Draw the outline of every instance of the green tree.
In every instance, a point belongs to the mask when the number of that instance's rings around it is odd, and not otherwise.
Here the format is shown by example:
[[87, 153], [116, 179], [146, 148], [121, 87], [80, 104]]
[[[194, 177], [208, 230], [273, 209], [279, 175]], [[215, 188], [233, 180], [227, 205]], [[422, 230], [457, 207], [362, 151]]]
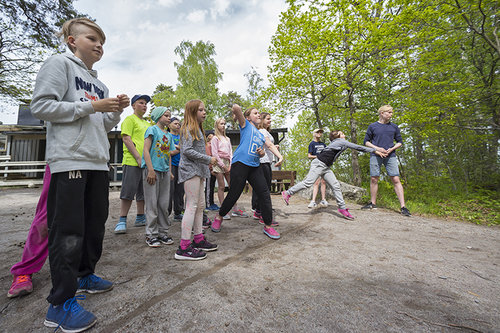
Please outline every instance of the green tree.
[[32, 78], [38, 69], [40, 63], [46, 58], [48, 53], [62, 50], [60, 43], [54, 32], [67, 20], [81, 15], [74, 9], [72, 0], [62, 0], [58, 1], [50, 0], [2, 0], [0, 4], [0, 96], [7, 98], [25, 98], [31, 94], [32, 84]]
[[222, 80], [223, 73], [219, 71], [214, 56], [216, 55], [214, 43], [199, 41], [194, 44], [189, 41], [184, 41], [175, 49], [175, 53], [182, 59], [181, 63], [174, 63], [178, 73], [178, 83], [175, 93], [175, 100], [178, 106], [180, 105], [184, 106], [187, 101], [193, 99], [199, 99], [203, 101], [207, 110], [207, 127], [211, 128], [215, 118], [221, 116], [219, 91], [217, 86], [219, 81]]

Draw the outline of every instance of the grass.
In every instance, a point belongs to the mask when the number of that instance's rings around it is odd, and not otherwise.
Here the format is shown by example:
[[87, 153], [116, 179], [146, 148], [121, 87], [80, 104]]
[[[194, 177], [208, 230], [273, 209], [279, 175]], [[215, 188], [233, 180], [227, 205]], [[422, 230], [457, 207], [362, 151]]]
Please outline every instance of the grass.
[[[483, 225], [500, 225], [500, 193], [496, 191], [478, 188], [459, 191], [453, 190], [446, 186], [433, 184], [428, 184], [410, 185], [404, 184], [406, 205], [413, 214], [424, 215], [432, 215], [445, 218], [456, 219]], [[377, 205], [399, 211], [399, 202], [395, 194], [392, 183], [385, 181], [380, 181], [377, 199]], [[365, 188], [369, 188], [368, 184]]]

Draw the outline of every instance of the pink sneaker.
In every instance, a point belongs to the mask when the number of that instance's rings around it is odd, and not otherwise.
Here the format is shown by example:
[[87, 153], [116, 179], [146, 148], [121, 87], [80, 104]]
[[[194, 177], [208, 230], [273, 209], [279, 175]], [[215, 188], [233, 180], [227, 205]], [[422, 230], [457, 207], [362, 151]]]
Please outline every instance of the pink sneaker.
[[25, 295], [31, 293], [33, 290], [31, 275], [17, 275], [19, 276], [14, 275], [12, 285], [8, 292], [7, 297], [9, 298], [13, 298], [19, 296]]
[[[279, 226], [279, 223], [274, 220], [274, 217], [271, 224], [271, 226]], [[263, 219], [262, 220], [262, 216], [259, 220], [259, 224], [265, 225], [265, 223]]]
[[345, 218], [349, 220], [353, 220], [354, 218], [349, 212], [347, 208], [343, 209], [338, 209], [338, 210], [343, 216]]
[[274, 239], [276, 240], [280, 238], [280, 235], [274, 228], [270, 227], [268, 228], [264, 227], [263, 230], [264, 234], [265, 234], [272, 239]]
[[287, 205], [289, 205], [289, 198], [292, 196], [290, 195], [285, 191], [282, 191], [282, 197], [286, 204]]
[[217, 233], [220, 232], [221, 228], [221, 223], [223, 222], [216, 217], [215, 217], [210, 227], [212, 231]]

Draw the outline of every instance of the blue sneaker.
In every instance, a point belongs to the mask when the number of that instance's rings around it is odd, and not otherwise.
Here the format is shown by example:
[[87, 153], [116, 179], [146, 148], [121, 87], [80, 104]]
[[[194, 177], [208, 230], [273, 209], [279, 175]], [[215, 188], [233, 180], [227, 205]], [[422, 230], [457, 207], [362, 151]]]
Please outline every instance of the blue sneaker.
[[211, 211], [218, 211], [220, 207], [218, 205], [214, 204], [210, 205], [207, 209]]
[[93, 274], [90, 274], [86, 276], [79, 279], [78, 284], [79, 282], [78, 288], [76, 292], [79, 293], [83, 292], [92, 293], [100, 293], [108, 291], [113, 289], [113, 283], [109, 281], [103, 279]]
[[119, 221], [115, 227], [114, 232], [116, 234], [121, 234], [126, 233], [127, 229], [127, 225], [126, 223], [127, 219], [126, 216], [121, 216], [119, 219]]
[[182, 221], [183, 217], [183, 214], [177, 214], [179, 215], [174, 215], [174, 221]]
[[138, 227], [145, 226], [146, 224], [146, 218], [144, 214], [139, 215], [139, 213], [136, 217], [135, 224], [134, 222], [134, 227]]
[[60, 327], [63, 332], [81, 332], [93, 326], [97, 321], [96, 316], [82, 308], [78, 303], [76, 299], [81, 300], [85, 299], [85, 295], [79, 295], [65, 301], [65, 303], [57, 306], [50, 305], [44, 323], [45, 326], [50, 327], [56, 327], [56, 331]]

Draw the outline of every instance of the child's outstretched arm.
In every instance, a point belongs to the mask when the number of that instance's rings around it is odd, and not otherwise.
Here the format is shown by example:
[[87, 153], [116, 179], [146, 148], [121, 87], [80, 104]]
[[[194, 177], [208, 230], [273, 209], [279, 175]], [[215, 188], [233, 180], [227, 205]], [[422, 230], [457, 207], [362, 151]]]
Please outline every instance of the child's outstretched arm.
[[233, 104], [232, 109], [232, 111], [241, 128], [244, 128], [246, 123], [245, 118], [243, 114], [240, 106], [236, 104]]
[[265, 144], [272, 153], [279, 159], [278, 162], [276, 162], [275, 166], [277, 167], [281, 165], [283, 161], [283, 157], [277, 148], [270, 140], [267, 136], [266, 139]]

